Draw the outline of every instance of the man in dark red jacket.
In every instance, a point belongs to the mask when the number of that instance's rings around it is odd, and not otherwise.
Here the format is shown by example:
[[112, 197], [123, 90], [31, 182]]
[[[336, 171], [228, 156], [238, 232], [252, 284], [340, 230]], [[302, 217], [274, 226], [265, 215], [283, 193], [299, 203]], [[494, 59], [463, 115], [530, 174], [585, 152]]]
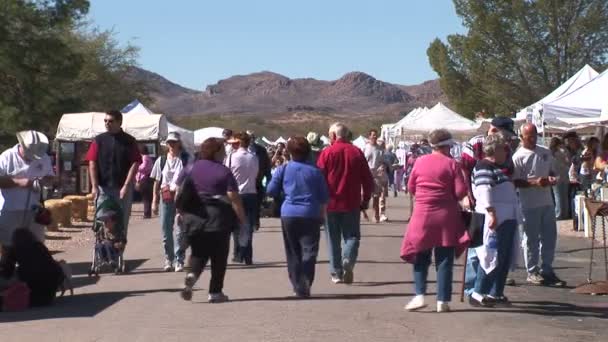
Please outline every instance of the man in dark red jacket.
[[[329, 260], [332, 282], [349, 284], [353, 282], [353, 270], [357, 258], [360, 241], [360, 209], [367, 209], [374, 185], [372, 175], [362, 151], [350, 143], [347, 138], [349, 132], [347, 127], [339, 122], [330, 127], [329, 136], [332, 144], [321, 152], [317, 164], [327, 180], [330, 196], [330, 200], [327, 209], [327, 223], [326, 228], [329, 250]], [[344, 241], [344, 251], [341, 247], [342, 237]]]

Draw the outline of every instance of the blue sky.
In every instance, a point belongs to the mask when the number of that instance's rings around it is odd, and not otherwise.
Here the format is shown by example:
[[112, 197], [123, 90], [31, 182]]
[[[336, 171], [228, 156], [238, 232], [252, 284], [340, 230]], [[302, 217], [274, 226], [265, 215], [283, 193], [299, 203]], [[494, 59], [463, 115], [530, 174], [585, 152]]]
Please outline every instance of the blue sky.
[[403, 84], [415, 84], [437, 77], [429, 65], [425, 50], [435, 37], [445, 38], [449, 34], [463, 31], [460, 19], [455, 15], [452, 0], [299, 0], [185, 0], [163, 1], [139, 0], [91, 0], [90, 21], [102, 29], [114, 29], [120, 43], [131, 42], [141, 48], [139, 62], [141, 66], [186, 87], [201, 89], [229, 76], [268, 70], [293, 78], [312, 77], [325, 80], [335, 80], [350, 71], [362, 71], [384, 81]]

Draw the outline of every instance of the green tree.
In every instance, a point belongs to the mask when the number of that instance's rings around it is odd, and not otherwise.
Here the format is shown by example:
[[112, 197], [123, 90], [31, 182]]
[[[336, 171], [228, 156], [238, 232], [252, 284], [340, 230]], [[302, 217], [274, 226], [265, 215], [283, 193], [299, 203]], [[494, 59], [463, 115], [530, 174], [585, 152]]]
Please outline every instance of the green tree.
[[66, 112], [100, 111], [110, 108], [119, 108], [136, 97], [147, 100], [145, 87], [128, 77], [128, 70], [136, 64], [137, 49], [130, 45], [120, 47], [111, 32], [94, 30], [84, 19], [89, 9], [89, 0], [41, 0], [37, 1], [15, 0], [0, 0], [0, 76], [0, 135], [12, 135], [15, 131], [23, 129], [37, 129], [53, 135], [60, 116]]
[[510, 113], [538, 100], [560, 85], [586, 64], [600, 69], [605, 65], [608, 54], [608, 1], [604, 0], [454, 0], [456, 11], [468, 33], [449, 35], [446, 44], [438, 39], [432, 42], [427, 52], [431, 66], [439, 75], [442, 88], [457, 111], [472, 117], [474, 113], [484, 108], [493, 113]]

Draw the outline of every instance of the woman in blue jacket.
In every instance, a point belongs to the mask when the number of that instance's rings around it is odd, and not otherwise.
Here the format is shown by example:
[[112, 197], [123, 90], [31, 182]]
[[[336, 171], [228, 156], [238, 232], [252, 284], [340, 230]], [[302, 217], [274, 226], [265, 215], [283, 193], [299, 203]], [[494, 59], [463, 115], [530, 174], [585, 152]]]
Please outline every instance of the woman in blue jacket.
[[320, 170], [307, 162], [311, 152], [311, 147], [305, 137], [293, 137], [288, 141], [287, 148], [292, 158], [290, 162], [279, 168], [268, 187], [268, 194], [277, 197], [283, 191], [285, 199], [281, 208], [281, 218], [289, 278], [297, 297], [306, 298], [310, 297], [310, 288], [314, 279], [316, 261], [319, 249], [320, 227], [325, 220], [327, 203], [329, 199], [327, 184]]

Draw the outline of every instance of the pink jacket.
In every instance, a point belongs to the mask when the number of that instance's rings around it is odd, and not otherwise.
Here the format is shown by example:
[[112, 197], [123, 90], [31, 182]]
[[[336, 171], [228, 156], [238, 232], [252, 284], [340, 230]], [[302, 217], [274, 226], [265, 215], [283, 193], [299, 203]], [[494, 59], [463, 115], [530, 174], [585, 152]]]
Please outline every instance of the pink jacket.
[[139, 165], [137, 175], [136, 173], [135, 181], [137, 182], [141, 182], [145, 180], [150, 176], [154, 163], [151, 157], [147, 155], [143, 156], [142, 157], [142, 163]]
[[463, 252], [470, 240], [463, 223], [459, 203], [467, 194], [467, 187], [462, 174], [461, 168], [454, 159], [440, 154], [430, 154], [418, 158], [409, 179], [408, 188], [415, 197], [415, 204], [412, 216], [403, 240], [400, 255], [403, 260], [413, 263], [417, 254], [435, 247], [456, 247], [458, 255]]

